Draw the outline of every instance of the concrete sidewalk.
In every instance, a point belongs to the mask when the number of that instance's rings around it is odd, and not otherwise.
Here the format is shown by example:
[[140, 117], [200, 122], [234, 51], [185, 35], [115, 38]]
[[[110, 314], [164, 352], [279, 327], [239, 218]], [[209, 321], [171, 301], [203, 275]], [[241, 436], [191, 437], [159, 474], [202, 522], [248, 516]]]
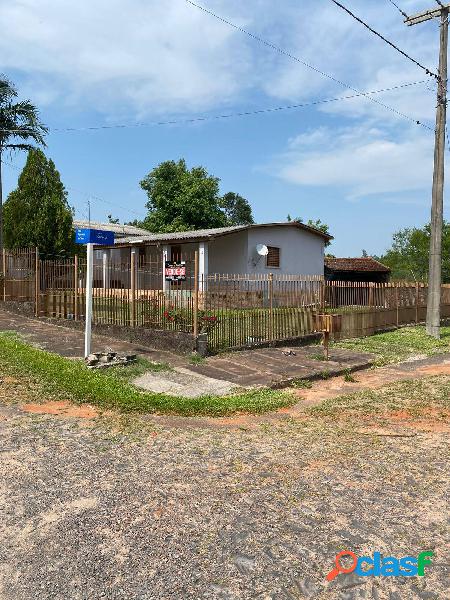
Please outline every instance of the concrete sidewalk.
[[[371, 355], [352, 352], [340, 349], [332, 349], [329, 362], [322, 360], [322, 348], [318, 346], [254, 349], [209, 357], [199, 364], [191, 364], [189, 357], [94, 334], [92, 338], [92, 351], [103, 351], [109, 348], [120, 353], [133, 353], [155, 362], [167, 363], [172, 370], [146, 373], [133, 383], [146, 390], [190, 397], [208, 394], [221, 395], [227, 394], [238, 388], [267, 387], [284, 387], [297, 378], [326, 378], [341, 374], [347, 370], [352, 371], [366, 368], [371, 365], [372, 359]], [[40, 348], [71, 358], [82, 358], [84, 347], [84, 335], [82, 331], [13, 313], [0, 309], [0, 331], [16, 331], [28, 342]]]
[[241, 387], [263, 386], [276, 388], [288, 385], [295, 379], [307, 379], [326, 378], [341, 374], [346, 370], [353, 371], [362, 369], [371, 366], [373, 359], [372, 355], [353, 352], [341, 349], [333, 349], [330, 353], [330, 357], [328, 361], [323, 360], [323, 350], [321, 346], [289, 347], [257, 349], [230, 353], [223, 355], [210, 357], [202, 364], [190, 367], [191, 371], [214, 379], [232, 381]]
[[[34, 318], [10, 312], [0, 308], [0, 331], [15, 331], [26, 341], [42, 349], [47, 350], [68, 358], [82, 358], [84, 354], [84, 332], [64, 325], [58, 325]], [[177, 354], [161, 350], [154, 349], [97, 334], [92, 334], [92, 351], [96, 352], [111, 349], [120, 353], [130, 353], [137, 354], [151, 361], [168, 363], [172, 366], [185, 364], [186, 359]]]

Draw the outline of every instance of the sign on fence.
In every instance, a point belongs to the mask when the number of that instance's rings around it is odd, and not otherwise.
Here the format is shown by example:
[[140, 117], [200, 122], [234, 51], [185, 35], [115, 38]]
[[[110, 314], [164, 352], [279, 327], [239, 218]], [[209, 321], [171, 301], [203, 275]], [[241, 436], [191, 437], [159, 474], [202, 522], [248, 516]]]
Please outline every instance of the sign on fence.
[[114, 232], [110, 231], [106, 231], [93, 229], [80, 229], [75, 229], [75, 242], [78, 244], [112, 245], [114, 244]]
[[186, 281], [186, 265], [185, 261], [180, 262], [170, 261], [165, 261], [165, 281]]

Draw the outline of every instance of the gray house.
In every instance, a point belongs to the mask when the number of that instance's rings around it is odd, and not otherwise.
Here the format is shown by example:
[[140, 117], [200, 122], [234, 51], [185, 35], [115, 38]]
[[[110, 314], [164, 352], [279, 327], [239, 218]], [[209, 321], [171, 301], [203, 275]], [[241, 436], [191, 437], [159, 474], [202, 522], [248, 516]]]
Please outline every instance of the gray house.
[[[98, 248], [95, 253], [96, 264], [103, 263], [105, 274], [109, 264], [130, 264], [131, 253], [135, 253], [135, 264], [165, 264], [165, 261], [181, 261], [192, 262], [195, 251], [199, 253], [199, 279], [206, 281], [208, 275], [217, 274], [266, 274], [273, 273], [279, 275], [324, 275], [324, 246], [332, 237], [315, 228], [296, 222], [285, 222], [235, 226], [212, 229], [159, 234], [146, 233], [142, 235], [121, 235], [116, 237], [114, 246]], [[168, 288], [163, 276], [162, 289]], [[108, 282], [102, 282], [108, 288]]]

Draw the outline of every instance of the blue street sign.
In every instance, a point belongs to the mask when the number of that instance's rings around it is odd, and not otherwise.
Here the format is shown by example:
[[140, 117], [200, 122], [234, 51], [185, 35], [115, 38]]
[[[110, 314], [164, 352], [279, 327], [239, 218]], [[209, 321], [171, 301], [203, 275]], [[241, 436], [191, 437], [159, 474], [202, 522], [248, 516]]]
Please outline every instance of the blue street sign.
[[105, 231], [93, 229], [75, 229], [75, 242], [78, 244], [86, 244], [91, 243], [97, 245], [114, 245], [114, 232], [110, 231]]

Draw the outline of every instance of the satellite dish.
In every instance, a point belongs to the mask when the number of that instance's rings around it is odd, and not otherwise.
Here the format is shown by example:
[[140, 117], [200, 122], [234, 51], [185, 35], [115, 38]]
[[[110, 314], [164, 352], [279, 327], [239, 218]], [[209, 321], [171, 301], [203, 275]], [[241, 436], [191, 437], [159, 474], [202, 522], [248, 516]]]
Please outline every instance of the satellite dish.
[[260, 256], [267, 256], [269, 251], [266, 245], [262, 244], [258, 244], [256, 247], [257, 254]]

